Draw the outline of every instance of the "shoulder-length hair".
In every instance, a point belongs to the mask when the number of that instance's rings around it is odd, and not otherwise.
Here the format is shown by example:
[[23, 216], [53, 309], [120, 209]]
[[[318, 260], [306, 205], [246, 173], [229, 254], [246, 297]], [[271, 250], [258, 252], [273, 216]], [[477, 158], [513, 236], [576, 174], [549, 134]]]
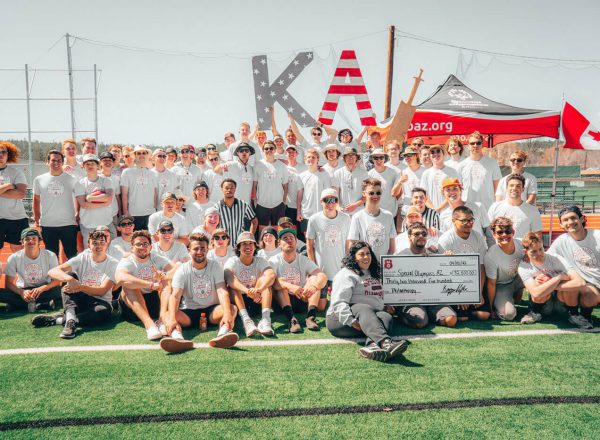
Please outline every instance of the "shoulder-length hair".
[[376, 278], [380, 278], [380, 266], [377, 258], [369, 244], [363, 241], [357, 241], [351, 245], [346, 255], [342, 260], [342, 266], [350, 270], [360, 276], [364, 275], [356, 259], [356, 255], [358, 251], [366, 247], [369, 251], [371, 255], [371, 262], [368, 269], [372, 277]]

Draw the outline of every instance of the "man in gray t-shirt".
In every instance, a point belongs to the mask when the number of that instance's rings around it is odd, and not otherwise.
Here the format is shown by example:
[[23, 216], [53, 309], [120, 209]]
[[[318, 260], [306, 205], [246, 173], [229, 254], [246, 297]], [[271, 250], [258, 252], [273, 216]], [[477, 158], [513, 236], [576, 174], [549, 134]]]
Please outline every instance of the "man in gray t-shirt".
[[134, 217], [135, 226], [135, 230], [146, 230], [148, 227], [148, 222], [149, 216], [155, 212], [158, 203], [157, 196], [157, 180], [156, 176], [147, 166], [147, 162], [150, 151], [145, 146], [136, 146], [134, 150], [135, 160], [135, 167], [128, 168], [123, 171], [120, 182], [121, 186], [121, 195], [124, 215], [130, 215]]

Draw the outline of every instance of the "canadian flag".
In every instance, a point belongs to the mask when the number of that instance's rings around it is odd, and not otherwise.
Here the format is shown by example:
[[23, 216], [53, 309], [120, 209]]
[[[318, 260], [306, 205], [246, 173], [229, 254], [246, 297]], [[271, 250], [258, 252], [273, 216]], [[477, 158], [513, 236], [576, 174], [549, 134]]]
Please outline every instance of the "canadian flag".
[[600, 150], [600, 131], [590, 123], [588, 119], [584, 116], [575, 108], [566, 101], [562, 113], [562, 129], [565, 140], [564, 148], [575, 149]]

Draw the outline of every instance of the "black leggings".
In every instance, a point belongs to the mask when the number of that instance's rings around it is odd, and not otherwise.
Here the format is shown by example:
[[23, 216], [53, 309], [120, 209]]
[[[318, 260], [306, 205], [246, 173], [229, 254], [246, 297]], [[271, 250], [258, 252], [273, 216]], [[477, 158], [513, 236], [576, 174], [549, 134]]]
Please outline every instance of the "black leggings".
[[77, 235], [79, 228], [75, 225], [68, 225], [70, 226], [56, 227], [42, 227], [41, 231], [46, 248], [59, 256], [59, 242], [62, 244], [67, 260], [77, 255]]
[[[0, 302], [10, 305], [12, 309], [17, 310], [26, 310], [29, 304], [19, 295], [7, 289], [0, 289]], [[57, 286], [47, 291], [42, 293], [36, 300], [37, 304], [49, 302], [51, 300], [59, 300], [61, 297], [61, 287]]]
[[79, 292], [75, 293], [65, 293], [63, 290], [62, 295], [65, 314], [69, 311], [74, 311], [80, 326], [92, 326], [100, 324], [108, 320], [111, 316], [112, 308], [110, 304], [102, 299]]

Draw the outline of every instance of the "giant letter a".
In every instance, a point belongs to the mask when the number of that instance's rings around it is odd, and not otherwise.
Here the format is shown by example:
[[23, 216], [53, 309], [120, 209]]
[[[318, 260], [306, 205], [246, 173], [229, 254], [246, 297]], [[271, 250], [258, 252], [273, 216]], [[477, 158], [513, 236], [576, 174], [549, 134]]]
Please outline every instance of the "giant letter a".
[[[343, 50], [336, 69], [324, 103], [319, 121], [326, 125], [331, 125], [333, 121], [338, 105], [341, 96], [353, 96], [355, 100], [362, 126], [377, 126], [366, 88], [358, 62], [354, 50]], [[346, 81], [347, 77], [351, 80], [348, 84]]]

